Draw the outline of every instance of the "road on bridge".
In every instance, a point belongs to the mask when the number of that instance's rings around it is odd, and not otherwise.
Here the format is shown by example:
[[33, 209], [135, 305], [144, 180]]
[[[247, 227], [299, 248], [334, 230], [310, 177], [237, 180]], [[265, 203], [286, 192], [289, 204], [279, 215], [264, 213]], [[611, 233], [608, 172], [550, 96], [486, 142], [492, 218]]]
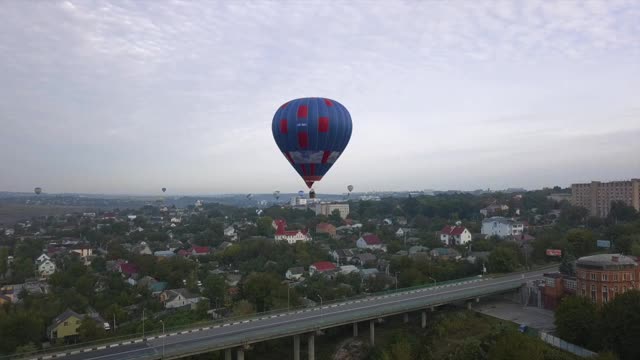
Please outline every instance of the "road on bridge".
[[244, 345], [261, 341], [310, 332], [331, 327], [424, 309], [457, 301], [466, 300], [515, 289], [526, 281], [540, 278], [543, 273], [553, 270], [547, 269], [515, 274], [497, 278], [479, 278], [438, 286], [429, 287], [347, 301], [324, 306], [253, 318], [235, 322], [219, 324], [152, 337], [145, 339], [133, 339], [129, 341], [70, 351], [66, 353], [42, 354], [32, 358], [44, 360], [63, 357], [70, 360], [90, 359], [97, 360], [154, 359], [163, 358], [174, 358]]

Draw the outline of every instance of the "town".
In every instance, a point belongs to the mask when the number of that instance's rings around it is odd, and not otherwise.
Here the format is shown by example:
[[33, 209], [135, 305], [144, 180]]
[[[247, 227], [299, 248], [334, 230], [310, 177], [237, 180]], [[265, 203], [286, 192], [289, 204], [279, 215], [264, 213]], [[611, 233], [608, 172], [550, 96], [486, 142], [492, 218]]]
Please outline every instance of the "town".
[[[0, 233], [0, 333], [2, 354], [25, 353], [113, 337], [154, 331], [281, 309], [312, 307], [322, 303], [357, 296], [475, 276], [479, 277], [530, 269], [547, 264], [560, 264], [560, 272], [548, 272], [542, 281], [529, 282], [529, 306], [571, 313], [571, 303], [561, 299], [577, 297], [578, 309], [588, 308], [595, 314], [598, 305], [609, 303], [640, 285], [640, 272], [636, 256], [640, 256], [639, 179], [625, 182], [578, 184], [566, 189], [558, 188], [519, 192], [454, 193], [329, 202], [297, 195], [284, 203], [239, 207], [199, 201], [183, 208], [156, 202], [139, 208], [75, 212], [56, 216], [42, 216], [2, 225]], [[556, 318], [557, 331], [564, 340], [596, 350], [609, 345], [626, 359], [637, 351], [620, 344], [593, 344], [587, 329], [577, 329], [575, 317], [564, 322]], [[610, 323], [611, 333], [619, 331]]]

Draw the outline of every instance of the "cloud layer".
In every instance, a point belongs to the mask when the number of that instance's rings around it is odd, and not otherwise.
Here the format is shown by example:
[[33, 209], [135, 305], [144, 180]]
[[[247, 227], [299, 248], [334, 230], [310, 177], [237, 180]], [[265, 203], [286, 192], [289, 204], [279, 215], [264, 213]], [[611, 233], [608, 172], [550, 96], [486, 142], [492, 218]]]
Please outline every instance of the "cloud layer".
[[343, 191], [348, 182], [360, 190], [387, 189], [533, 187], [599, 179], [638, 177], [640, 142], [634, 141], [640, 133], [640, 5], [634, 1], [492, 1], [418, 2], [352, 1], [348, 2], [266, 1], [99, 1], [29, 2], [9, 0], [0, 7], [0, 149], [0, 162], [7, 169], [0, 178], [0, 190], [27, 190], [39, 185], [52, 192], [152, 193], [164, 185], [176, 193], [292, 191], [304, 186], [271, 140], [270, 123], [277, 106], [291, 98], [314, 95], [335, 98], [351, 110], [355, 131], [346, 153], [318, 187], [319, 192]]

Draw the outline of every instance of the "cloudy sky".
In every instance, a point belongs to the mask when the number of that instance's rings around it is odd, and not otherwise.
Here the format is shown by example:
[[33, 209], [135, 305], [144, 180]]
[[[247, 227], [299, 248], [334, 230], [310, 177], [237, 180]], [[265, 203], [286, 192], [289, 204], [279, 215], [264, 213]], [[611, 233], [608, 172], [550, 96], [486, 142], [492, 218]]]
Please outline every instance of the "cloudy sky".
[[0, 191], [28, 191], [40, 185], [48, 192], [76, 192], [152, 194], [165, 185], [173, 194], [208, 194], [231, 192], [297, 191], [305, 186], [273, 143], [270, 126], [276, 107], [290, 99], [318, 95], [338, 100], [349, 109], [355, 124], [351, 141], [343, 156], [316, 188], [318, 192], [343, 192], [347, 184], [354, 184], [357, 191], [416, 189], [536, 188], [582, 181], [640, 178], [640, 1], [373, 1], [88, 1], [38, 1], [4, 0], [0, 6]]

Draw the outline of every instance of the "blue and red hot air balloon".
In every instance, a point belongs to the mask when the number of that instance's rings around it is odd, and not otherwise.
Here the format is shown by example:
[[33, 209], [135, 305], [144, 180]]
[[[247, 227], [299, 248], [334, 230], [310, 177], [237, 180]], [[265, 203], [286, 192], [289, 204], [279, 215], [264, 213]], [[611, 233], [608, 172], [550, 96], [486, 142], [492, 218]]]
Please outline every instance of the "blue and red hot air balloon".
[[334, 100], [323, 98], [300, 98], [285, 103], [276, 111], [272, 123], [272, 130], [274, 138], [281, 151], [305, 182], [310, 189], [315, 182], [320, 181], [344, 151], [350, 139], [352, 131], [352, 121], [349, 113], [343, 105]]

